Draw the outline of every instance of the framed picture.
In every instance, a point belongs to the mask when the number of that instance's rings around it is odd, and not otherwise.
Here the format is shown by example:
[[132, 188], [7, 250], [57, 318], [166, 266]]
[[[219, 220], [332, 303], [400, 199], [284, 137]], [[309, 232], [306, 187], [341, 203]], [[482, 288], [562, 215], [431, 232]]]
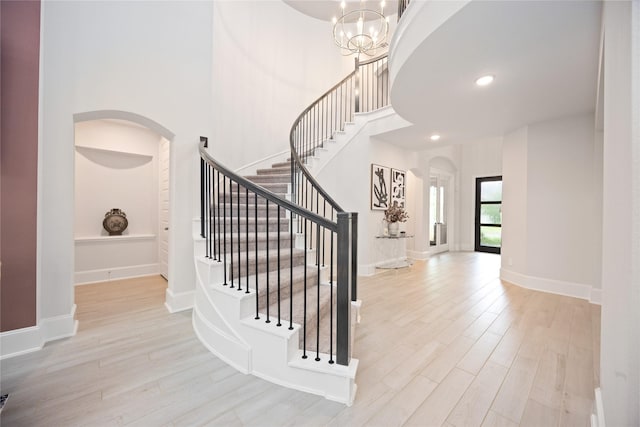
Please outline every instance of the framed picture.
[[371, 210], [385, 210], [389, 207], [390, 197], [389, 191], [390, 185], [390, 168], [383, 166], [372, 164], [371, 167]]
[[392, 206], [394, 202], [397, 202], [398, 206], [405, 208], [406, 198], [406, 176], [405, 171], [395, 169], [391, 169], [391, 196], [390, 203]]

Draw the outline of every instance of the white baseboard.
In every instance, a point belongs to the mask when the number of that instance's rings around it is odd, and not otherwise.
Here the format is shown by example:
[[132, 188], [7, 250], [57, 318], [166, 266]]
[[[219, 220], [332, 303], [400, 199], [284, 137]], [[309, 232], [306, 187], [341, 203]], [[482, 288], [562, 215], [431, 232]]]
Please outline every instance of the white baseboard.
[[17, 356], [40, 350], [47, 342], [76, 335], [78, 323], [74, 318], [76, 307], [74, 304], [69, 314], [42, 319], [39, 325], [0, 333], [0, 360]]
[[430, 258], [430, 254], [429, 251], [421, 251], [407, 250], [406, 252], [408, 257], [415, 260], [426, 260]]
[[600, 289], [592, 288], [591, 293], [589, 300], [589, 302], [594, 304], [601, 305], [602, 305], [602, 290]]
[[75, 281], [76, 285], [82, 285], [100, 282], [147, 276], [160, 274], [159, 264], [155, 263], [156, 264], [147, 264], [113, 268], [102, 269], [81, 271], [75, 273]]
[[76, 304], [74, 304], [69, 314], [42, 319], [40, 327], [41, 326], [44, 342], [47, 342], [76, 335], [79, 321], [75, 320]]
[[40, 350], [44, 344], [40, 327], [38, 326], [34, 326], [0, 333], [0, 360], [21, 355]]
[[591, 427], [606, 427], [604, 416], [604, 412], [603, 405], [602, 396], [600, 388], [596, 388], [595, 391], [594, 411], [591, 416]]
[[361, 276], [371, 276], [375, 274], [376, 270], [376, 265], [374, 264], [359, 264], [358, 267], [358, 275]]
[[178, 293], [173, 292], [170, 288], [167, 288], [165, 295], [165, 306], [170, 313], [174, 313], [187, 310], [192, 309], [194, 304], [194, 290], [190, 291]]
[[475, 251], [475, 247], [474, 244], [468, 244], [462, 243], [464, 244], [457, 245], [457, 249], [455, 249], [453, 250], [460, 251]]
[[571, 282], [557, 280], [526, 275], [506, 269], [500, 268], [500, 279], [528, 289], [572, 297], [583, 299], [595, 304], [600, 304], [601, 296], [601, 289], [595, 289], [589, 285]]

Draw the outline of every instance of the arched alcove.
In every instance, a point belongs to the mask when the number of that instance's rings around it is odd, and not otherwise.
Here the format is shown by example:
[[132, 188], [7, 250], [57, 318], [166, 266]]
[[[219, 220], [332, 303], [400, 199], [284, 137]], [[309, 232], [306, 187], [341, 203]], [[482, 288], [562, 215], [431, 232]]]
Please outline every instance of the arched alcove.
[[[174, 138], [173, 133], [159, 123], [138, 114], [115, 110], [103, 110], [74, 114], [74, 139], [75, 151], [74, 174], [74, 195], [75, 205], [74, 224], [75, 284], [98, 282], [160, 273], [168, 280], [170, 215], [169, 190], [170, 141]], [[120, 236], [111, 236], [101, 227], [104, 214], [113, 208], [122, 209], [127, 215], [129, 226]]]

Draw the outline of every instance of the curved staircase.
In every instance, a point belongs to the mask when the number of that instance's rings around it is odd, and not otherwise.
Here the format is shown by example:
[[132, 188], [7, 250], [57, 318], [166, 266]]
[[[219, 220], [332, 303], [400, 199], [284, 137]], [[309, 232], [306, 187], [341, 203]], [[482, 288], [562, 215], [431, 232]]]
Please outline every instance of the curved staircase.
[[[324, 264], [320, 253], [299, 230], [305, 226], [295, 213], [247, 190], [251, 183], [283, 200], [290, 196], [291, 174], [283, 174], [283, 170], [291, 171], [291, 162], [274, 163], [273, 168], [258, 170], [256, 175], [231, 180], [216, 171], [215, 180], [207, 180], [216, 191], [206, 203], [208, 213], [204, 221], [194, 222], [194, 250], [197, 272], [196, 294], [193, 315], [194, 328], [201, 341], [215, 354], [244, 373], [250, 373], [282, 385], [321, 395], [350, 405], [355, 395], [355, 375], [358, 360], [352, 359], [345, 365], [336, 364], [337, 334], [337, 287], [329, 266]], [[314, 238], [325, 240], [326, 230]]]
[[386, 56], [361, 63], [356, 62], [356, 69], [301, 113], [292, 126], [290, 136], [291, 156], [287, 160], [257, 171], [255, 175], [242, 177], [217, 162], [210, 151], [207, 138], [201, 137], [200, 153], [201, 197], [200, 220], [194, 222], [194, 254], [197, 276], [193, 315], [194, 330], [202, 342], [216, 355], [239, 370], [285, 386], [317, 394], [350, 405], [355, 397], [358, 360], [351, 357], [353, 350], [352, 339], [360, 304], [357, 300], [357, 213], [346, 212], [325, 192], [306, 166], [352, 122], [356, 113], [382, 108], [388, 104]]

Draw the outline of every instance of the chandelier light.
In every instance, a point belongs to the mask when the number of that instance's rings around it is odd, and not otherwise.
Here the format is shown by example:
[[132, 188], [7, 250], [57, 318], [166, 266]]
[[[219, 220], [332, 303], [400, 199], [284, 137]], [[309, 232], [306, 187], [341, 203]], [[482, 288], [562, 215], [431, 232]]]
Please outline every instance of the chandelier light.
[[380, 9], [376, 10], [367, 7], [365, 0], [359, 1], [357, 7], [351, 10], [347, 10], [347, 2], [344, 0], [341, 3], [341, 17], [333, 17], [333, 35], [335, 43], [341, 50], [343, 55], [360, 54], [372, 56], [376, 53], [376, 49], [387, 46], [386, 40], [389, 32], [389, 20], [384, 14], [385, 0], [378, 3]]

